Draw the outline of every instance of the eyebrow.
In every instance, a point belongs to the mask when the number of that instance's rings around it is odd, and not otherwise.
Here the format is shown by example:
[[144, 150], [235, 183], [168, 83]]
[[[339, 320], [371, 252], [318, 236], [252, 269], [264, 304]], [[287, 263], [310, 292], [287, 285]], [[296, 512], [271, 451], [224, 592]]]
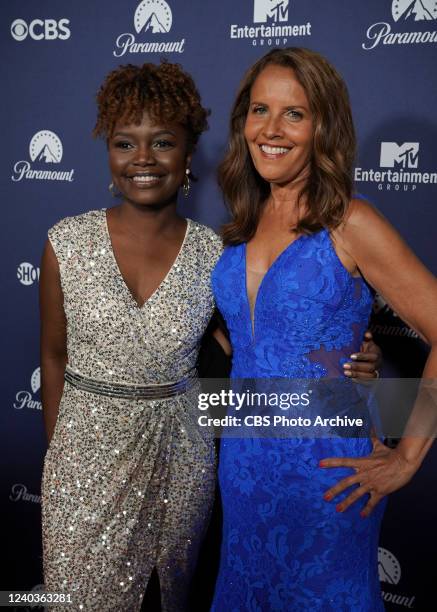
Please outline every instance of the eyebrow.
[[[154, 137], [158, 136], [167, 135], [176, 136], [176, 135], [173, 131], [166, 129], [164, 130], [158, 130], [160, 131], [154, 133], [153, 135]], [[131, 137], [134, 135], [130, 132], [128, 132], [118, 131], [112, 135], [113, 138], [118, 136], [127, 137]]]
[[[300, 109], [307, 110], [309, 109], [305, 106], [301, 105], [288, 105], [283, 107], [283, 109], [289, 110], [290, 109]], [[253, 105], [267, 106], [266, 107], [270, 106], [266, 103], [264, 102], [251, 101], [250, 103], [251, 107]]]

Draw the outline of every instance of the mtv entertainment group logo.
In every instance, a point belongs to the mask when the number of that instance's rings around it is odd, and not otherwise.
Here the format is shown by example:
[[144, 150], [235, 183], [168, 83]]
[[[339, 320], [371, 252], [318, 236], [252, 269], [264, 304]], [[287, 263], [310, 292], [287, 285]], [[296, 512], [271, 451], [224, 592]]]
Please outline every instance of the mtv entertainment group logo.
[[407, 142], [399, 146], [396, 142], [381, 142], [380, 161], [380, 167], [392, 167], [399, 166], [403, 168], [418, 168], [418, 159], [419, 143]]
[[[379, 163], [380, 169], [364, 169], [360, 167], [355, 168], [355, 182], [374, 183], [378, 183], [378, 190], [415, 191], [418, 184], [437, 184], [437, 172], [426, 172], [416, 171], [419, 166], [419, 142], [404, 142], [402, 145], [395, 142], [381, 142], [380, 149], [380, 159]], [[380, 170], [385, 168], [388, 170]]]
[[289, 24], [289, 0], [254, 0], [253, 11], [253, 24], [247, 25], [232, 24], [230, 27], [230, 39], [248, 39], [252, 41], [252, 45], [267, 46], [284, 46], [288, 44], [288, 39], [298, 37], [311, 36], [311, 23], [299, 24]]
[[275, 22], [288, 22], [288, 16], [289, 0], [254, 0], [254, 17], [253, 19], [255, 23], [264, 23], [272, 20]]
[[[397, 558], [387, 549], [380, 547], [378, 549], [378, 565], [379, 579], [381, 583], [385, 583], [389, 585], [398, 585], [401, 578], [401, 566]], [[382, 598], [384, 602], [389, 602], [410, 609], [414, 608], [415, 596], [408, 596], [382, 590]]]
[[38, 397], [41, 384], [41, 380], [40, 367], [37, 367], [31, 375], [30, 384], [31, 391], [27, 390], [21, 390], [16, 393], [15, 400], [13, 406], [17, 411], [26, 408], [34, 410], [42, 410], [42, 405], [40, 399], [35, 399], [34, 395]]
[[[134, 18], [134, 27], [137, 34], [148, 38], [146, 42], [137, 41], [135, 34], [131, 33], [123, 33], [118, 36], [115, 43], [116, 48], [113, 52], [114, 57], [120, 57], [128, 53], [182, 53], [184, 50], [185, 38], [178, 41], [168, 41], [165, 36], [170, 32], [173, 20], [171, 8], [165, 0], [142, 0], [135, 11]], [[164, 39], [160, 40], [163, 35]]]
[[[400, 31], [393, 32], [392, 27], [388, 22], [384, 21], [375, 23], [368, 27], [366, 34], [367, 41], [361, 44], [364, 50], [372, 50], [382, 43], [384, 45], [437, 43], [437, 31], [429, 28], [430, 24], [437, 19], [437, 2], [434, 0], [392, 0], [392, 4], [391, 11], [393, 19], [400, 29]], [[406, 31], [406, 29], [412, 29], [413, 24], [420, 28], [413, 31]]]
[[60, 164], [63, 154], [63, 146], [61, 140], [54, 132], [47, 130], [38, 131], [32, 138], [29, 147], [29, 157], [36, 167], [32, 167], [31, 163], [25, 160], [21, 160], [16, 162], [13, 168], [13, 174], [10, 179], [14, 182], [19, 182], [24, 179], [49, 180], [73, 182], [73, 178], [74, 170], [62, 170], [52, 169], [52, 166]]

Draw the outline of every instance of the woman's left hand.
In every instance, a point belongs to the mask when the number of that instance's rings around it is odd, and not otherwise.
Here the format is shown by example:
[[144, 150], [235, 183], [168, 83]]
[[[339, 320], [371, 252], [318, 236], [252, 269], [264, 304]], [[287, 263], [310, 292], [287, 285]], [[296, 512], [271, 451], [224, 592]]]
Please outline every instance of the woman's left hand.
[[358, 458], [347, 458], [343, 457], [322, 459], [319, 464], [321, 468], [338, 467], [349, 467], [355, 469], [356, 474], [350, 476], [343, 479], [325, 493], [324, 500], [330, 501], [351, 486], [358, 485], [336, 508], [338, 512], [342, 512], [365, 495], [369, 493], [370, 497], [360, 514], [364, 517], [368, 516], [383, 497], [407, 484], [417, 470], [419, 465], [407, 461], [397, 449], [391, 449], [384, 445], [377, 437], [372, 438], [373, 450], [371, 454], [366, 457]]
[[373, 341], [373, 337], [370, 331], [367, 331], [360, 348], [360, 352], [351, 355], [351, 361], [344, 364], [343, 366], [345, 376], [361, 380], [368, 381], [379, 377], [379, 373], [382, 363], [382, 353], [380, 347]]

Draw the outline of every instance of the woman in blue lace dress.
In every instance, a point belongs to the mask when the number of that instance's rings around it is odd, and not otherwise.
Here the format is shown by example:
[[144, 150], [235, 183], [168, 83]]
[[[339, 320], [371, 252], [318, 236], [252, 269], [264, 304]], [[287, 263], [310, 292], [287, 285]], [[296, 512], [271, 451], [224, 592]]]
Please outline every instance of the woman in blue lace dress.
[[[369, 203], [353, 197], [352, 172], [356, 140], [346, 86], [334, 68], [320, 55], [305, 49], [276, 49], [257, 62], [245, 76], [232, 111], [230, 148], [220, 170], [220, 182], [234, 218], [223, 230], [226, 248], [212, 274], [215, 299], [228, 325], [233, 351], [232, 378], [256, 378], [333, 379], [343, 377], [343, 366], [349, 354], [358, 351], [371, 310], [372, 294], [369, 285], [384, 295], [399, 315], [433, 345], [424, 375], [435, 379], [437, 372], [437, 327], [432, 313], [437, 299], [437, 283], [383, 217]], [[350, 437], [301, 438], [243, 438], [222, 440], [219, 473], [224, 516], [223, 539], [219, 574], [213, 606], [213, 611], [374, 612], [383, 609], [377, 571], [377, 546], [385, 495], [406, 484], [418, 468], [431, 443], [425, 438], [405, 437], [394, 451], [369, 434], [364, 437], [357, 427]], [[353, 391], [348, 391], [337, 407], [339, 415], [349, 410]]]

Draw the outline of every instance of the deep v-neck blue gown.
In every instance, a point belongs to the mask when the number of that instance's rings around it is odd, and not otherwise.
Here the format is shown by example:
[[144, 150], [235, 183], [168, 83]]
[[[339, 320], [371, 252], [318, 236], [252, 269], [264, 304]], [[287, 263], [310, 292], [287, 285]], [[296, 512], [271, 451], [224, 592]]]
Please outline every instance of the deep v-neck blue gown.
[[[335, 506], [345, 495], [329, 503], [323, 499], [323, 493], [336, 482], [352, 472], [347, 468], [323, 469], [318, 466], [321, 459], [333, 456], [365, 456], [371, 452], [371, 441], [366, 437], [340, 438], [294, 438], [285, 439], [259, 438], [222, 439], [219, 468], [219, 478], [224, 514], [223, 537], [219, 575], [212, 609], [216, 612], [276, 611], [299, 612], [376, 612], [383, 609], [377, 572], [377, 545], [384, 503], [380, 504], [369, 518], [361, 518], [360, 513], [367, 499], [362, 499], [343, 513], [337, 513]], [[232, 378], [282, 378], [311, 379], [343, 377], [342, 365], [359, 347], [368, 322], [372, 301], [371, 292], [362, 279], [352, 277], [339, 260], [328, 232], [323, 230], [296, 240], [279, 255], [263, 279], [256, 298], [253, 328], [246, 288], [246, 248], [244, 244], [226, 248], [212, 274], [216, 302], [227, 323], [233, 347]]]

